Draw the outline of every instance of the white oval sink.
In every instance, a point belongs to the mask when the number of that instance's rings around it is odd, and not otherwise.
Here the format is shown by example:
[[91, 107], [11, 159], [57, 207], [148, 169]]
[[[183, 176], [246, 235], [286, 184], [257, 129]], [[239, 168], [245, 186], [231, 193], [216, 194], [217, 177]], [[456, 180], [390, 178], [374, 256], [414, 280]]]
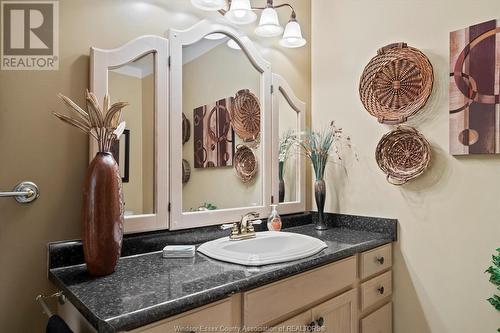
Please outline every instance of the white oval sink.
[[280, 263], [305, 258], [313, 255], [328, 247], [325, 242], [313, 237], [294, 233], [267, 231], [256, 233], [256, 238], [244, 240], [231, 240], [227, 237], [222, 238], [204, 243], [196, 250], [211, 258], [227, 262], [249, 266], [257, 266]]

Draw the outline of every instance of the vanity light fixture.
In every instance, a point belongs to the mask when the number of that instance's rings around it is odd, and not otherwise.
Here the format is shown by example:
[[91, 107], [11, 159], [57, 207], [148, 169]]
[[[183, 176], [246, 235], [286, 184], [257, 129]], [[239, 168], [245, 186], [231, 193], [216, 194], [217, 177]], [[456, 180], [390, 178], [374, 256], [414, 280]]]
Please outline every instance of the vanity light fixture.
[[226, 6], [226, 1], [224, 0], [191, 0], [192, 5], [199, 9], [207, 11], [221, 10], [222, 9]]
[[[274, 37], [282, 35], [280, 45], [287, 48], [299, 48], [304, 46], [307, 42], [303, 37], [301, 27], [297, 20], [296, 12], [292, 6], [287, 3], [275, 5], [273, 0], [267, 0], [266, 7], [252, 7], [249, 0], [225, 0], [225, 9], [215, 8], [211, 10], [217, 11], [231, 22], [235, 24], [244, 25], [249, 24], [255, 21], [257, 17], [255, 11], [259, 10], [262, 11], [258, 25], [255, 30], [255, 34], [261, 37]], [[287, 7], [291, 10], [290, 18], [285, 28], [280, 25], [277, 9]], [[193, 4], [203, 2], [214, 2], [217, 0], [191, 0]], [[230, 43], [234, 46], [238, 45], [235, 43]]]

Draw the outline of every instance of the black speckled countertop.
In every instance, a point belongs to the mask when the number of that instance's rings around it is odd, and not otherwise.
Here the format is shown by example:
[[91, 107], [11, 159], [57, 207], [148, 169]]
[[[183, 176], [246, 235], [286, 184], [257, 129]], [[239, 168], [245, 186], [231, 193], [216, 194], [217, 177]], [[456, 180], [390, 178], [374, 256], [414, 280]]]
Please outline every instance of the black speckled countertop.
[[[197, 253], [194, 258], [184, 259], [163, 259], [160, 251], [144, 253], [121, 257], [114, 274], [105, 277], [93, 278], [87, 274], [84, 264], [65, 266], [51, 265], [50, 260], [61, 263], [61, 253], [77, 253], [79, 244], [77, 241], [62, 243], [49, 244], [49, 277], [91, 324], [100, 332], [113, 332], [130, 330], [207, 304], [224, 298], [231, 294], [251, 289], [306, 271], [396, 240], [396, 220], [349, 216], [331, 214], [332, 229], [324, 231], [316, 231], [312, 224], [295, 223], [285, 231], [303, 234], [319, 238], [327, 243], [328, 248], [313, 256], [299, 260], [280, 264], [257, 267], [249, 267], [217, 261]], [[315, 217], [307, 213], [300, 218], [310, 221]]]

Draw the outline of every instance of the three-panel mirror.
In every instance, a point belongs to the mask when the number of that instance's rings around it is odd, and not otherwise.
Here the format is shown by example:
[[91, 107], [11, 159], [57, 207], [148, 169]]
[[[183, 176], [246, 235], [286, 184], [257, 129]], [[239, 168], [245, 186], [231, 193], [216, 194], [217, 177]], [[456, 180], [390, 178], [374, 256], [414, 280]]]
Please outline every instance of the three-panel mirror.
[[[208, 21], [203, 21], [187, 30], [182, 31], [170, 30], [167, 39], [155, 36], [142, 36], [116, 49], [107, 50], [91, 48], [91, 88], [101, 100], [108, 92], [112, 102], [125, 101], [129, 103], [121, 115], [127, 124], [125, 133], [112, 150], [122, 176], [125, 207], [125, 232], [133, 232], [162, 229], [182, 229], [237, 221], [246, 213], [255, 211], [264, 219], [270, 213], [270, 203], [279, 203], [280, 214], [305, 210], [304, 161], [294, 142], [304, 127], [305, 105], [292, 92], [284, 79], [271, 73], [271, 67], [248, 38], [243, 38], [231, 27]], [[91, 156], [96, 150], [91, 145]]]

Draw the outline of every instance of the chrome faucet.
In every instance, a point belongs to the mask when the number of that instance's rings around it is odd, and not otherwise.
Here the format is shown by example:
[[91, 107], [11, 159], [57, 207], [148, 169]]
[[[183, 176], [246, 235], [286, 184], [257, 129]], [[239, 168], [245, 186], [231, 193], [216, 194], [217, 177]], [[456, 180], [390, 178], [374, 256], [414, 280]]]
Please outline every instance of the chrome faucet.
[[241, 240], [248, 239], [256, 237], [255, 230], [252, 221], [259, 218], [259, 214], [256, 212], [251, 212], [244, 215], [239, 222], [234, 223], [231, 227], [231, 231], [230, 240]]

